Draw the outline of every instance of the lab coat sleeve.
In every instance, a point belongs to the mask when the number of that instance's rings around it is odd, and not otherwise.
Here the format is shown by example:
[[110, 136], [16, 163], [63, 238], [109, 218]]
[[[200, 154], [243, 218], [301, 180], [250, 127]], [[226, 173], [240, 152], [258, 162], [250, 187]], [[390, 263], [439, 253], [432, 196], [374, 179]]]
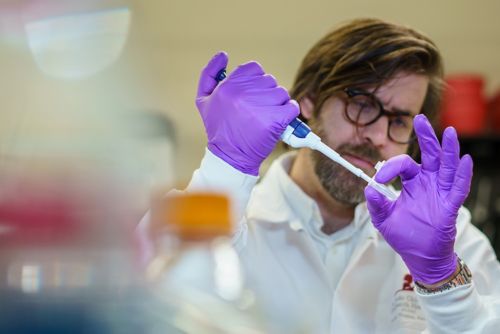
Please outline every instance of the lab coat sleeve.
[[242, 217], [249, 200], [250, 194], [258, 179], [258, 177], [242, 173], [231, 166], [216, 156], [207, 149], [205, 149], [205, 154], [198, 169], [193, 174], [193, 176], [185, 191], [189, 192], [202, 191], [208, 191], [226, 194], [231, 200], [235, 218], [238, 222]]
[[500, 274], [500, 264], [487, 238], [475, 227], [470, 222], [470, 214], [465, 209], [458, 219], [460, 219], [455, 249], [458, 255], [465, 261], [472, 273], [472, 283], [440, 293], [431, 295], [423, 295], [416, 292], [427, 319], [430, 333], [499, 333], [500, 323], [500, 285], [498, 281]]
[[425, 313], [429, 327], [428, 329], [430, 333], [485, 333], [480, 328], [485, 328], [490, 318], [495, 319], [488, 312], [487, 303], [483, 302], [473, 283], [468, 285], [458, 287], [454, 289], [439, 294], [431, 295], [424, 295], [417, 293], [421, 305]]

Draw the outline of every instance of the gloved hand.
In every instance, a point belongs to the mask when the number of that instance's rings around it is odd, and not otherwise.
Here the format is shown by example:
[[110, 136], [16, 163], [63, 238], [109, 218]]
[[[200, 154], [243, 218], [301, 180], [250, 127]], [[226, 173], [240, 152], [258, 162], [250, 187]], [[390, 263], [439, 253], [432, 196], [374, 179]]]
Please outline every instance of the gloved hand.
[[455, 129], [450, 127], [444, 131], [441, 147], [430, 124], [424, 115], [417, 115], [414, 120], [414, 127], [421, 150], [422, 164], [418, 164], [407, 155], [400, 155], [388, 160], [374, 178], [380, 183], [387, 183], [399, 174], [403, 186], [401, 194], [396, 201], [390, 201], [369, 186], [365, 190], [367, 204], [373, 223], [393, 249], [400, 255], [410, 271], [415, 281], [429, 285], [451, 278], [457, 267], [457, 257], [453, 250], [456, 234], [456, 220], [459, 209], [469, 193], [472, 175], [472, 158], [468, 155], [459, 158], [459, 144]]
[[274, 77], [265, 73], [260, 64], [256, 62], [248, 62], [237, 67], [226, 79], [219, 83], [215, 79], [218, 72], [227, 67], [228, 59], [226, 52], [219, 52], [210, 61], [201, 73], [196, 101], [197, 106], [204, 123], [208, 139], [208, 149], [214, 154], [241, 172], [257, 176], [262, 162], [271, 152], [289, 123], [299, 114], [299, 107], [296, 101], [290, 99], [288, 92], [282, 87], [278, 86]]

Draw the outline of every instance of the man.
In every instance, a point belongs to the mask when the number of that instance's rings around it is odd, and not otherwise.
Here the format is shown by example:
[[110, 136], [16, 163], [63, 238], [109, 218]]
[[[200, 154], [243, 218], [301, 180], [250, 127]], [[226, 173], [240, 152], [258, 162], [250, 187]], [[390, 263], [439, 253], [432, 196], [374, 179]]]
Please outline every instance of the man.
[[[202, 72], [196, 102], [206, 128], [208, 143], [206, 154], [187, 190], [205, 189], [224, 190], [232, 194], [242, 219], [234, 241], [250, 275], [250, 281], [271, 321], [272, 332], [346, 333], [386, 332], [488, 332], [499, 323], [500, 307], [487, 301], [500, 298], [500, 285], [494, 279], [500, 276], [500, 266], [488, 241], [470, 222], [470, 213], [461, 207], [469, 191], [472, 174], [472, 159], [468, 156], [460, 157], [456, 131], [451, 128], [445, 130], [440, 145], [430, 124], [436, 117], [442, 76], [441, 56], [433, 42], [415, 30], [373, 19], [351, 21], [324, 37], [307, 54], [298, 72], [291, 96], [299, 102], [301, 115], [324, 142], [353, 164], [373, 176], [376, 161], [388, 160], [375, 178], [382, 184], [400, 176], [403, 190], [396, 201], [390, 201], [339, 165], [318, 153], [306, 148], [286, 154], [274, 162], [264, 179], [255, 187], [260, 164], [271, 152], [286, 127], [299, 113], [298, 104], [255, 62], [240, 65], [220, 83], [216, 75], [226, 68], [228, 60], [225, 53], [216, 54]], [[416, 147], [416, 136], [421, 152], [421, 166], [405, 154]]]

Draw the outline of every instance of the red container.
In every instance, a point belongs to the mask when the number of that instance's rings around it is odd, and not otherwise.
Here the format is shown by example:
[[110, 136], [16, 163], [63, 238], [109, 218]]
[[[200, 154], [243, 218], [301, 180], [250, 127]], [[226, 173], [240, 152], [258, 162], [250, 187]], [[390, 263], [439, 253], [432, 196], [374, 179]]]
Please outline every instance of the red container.
[[448, 126], [454, 126], [459, 135], [464, 135], [469, 136], [480, 135], [484, 133], [486, 118], [487, 114], [486, 101], [483, 93], [484, 81], [481, 76], [472, 74], [448, 76], [445, 80], [447, 84], [444, 91], [442, 103], [441, 125], [443, 129]]

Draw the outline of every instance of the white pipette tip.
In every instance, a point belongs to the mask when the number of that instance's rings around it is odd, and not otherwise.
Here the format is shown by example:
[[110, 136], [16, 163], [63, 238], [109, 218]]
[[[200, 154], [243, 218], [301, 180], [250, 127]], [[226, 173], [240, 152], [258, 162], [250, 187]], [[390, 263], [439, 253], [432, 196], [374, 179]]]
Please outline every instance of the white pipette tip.
[[369, 183], [368, 181], [368, 186], [370, 186], [391, 200], [394, 201], [398, 198], [398, 196], [393, 190], [386, 186], [375, 181], [372, 177]]
[[[368, 185], [372, 187], [376, 190], [384, 195], [389, 199], [393, 201], [397, 199], [398, 195], [391, 189], [385, 185], [378, 183], [374, 180], [375, 176], [372, 179], [371, 177], [368, 183]], [[380, 161], [376, 163], [374, 167], [377, 173], [380, 170], [385, 163], [385, 161]]]

